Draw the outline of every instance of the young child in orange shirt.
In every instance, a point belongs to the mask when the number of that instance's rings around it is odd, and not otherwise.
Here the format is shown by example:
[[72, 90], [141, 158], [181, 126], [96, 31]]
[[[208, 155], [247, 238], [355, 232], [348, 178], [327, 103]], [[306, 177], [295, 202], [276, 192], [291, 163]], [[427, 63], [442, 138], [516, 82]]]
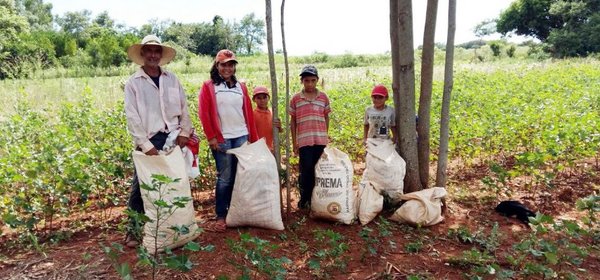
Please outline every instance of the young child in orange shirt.
[[263, 86], [256, 86], [253, 91], [253, 98], [252, 98], [256, 105], [256, 107], [253, 111], [255, 124], [256, 126], [259, 139], [264, 137], [266, 141], [267, 145], [272, 152], [273, 150], [273, 123], [278, 128], [279, 132], [283, 131], [282, 130], [279, 118], [278, 118], [273, 122], [273, 116], [271, 110], [268, 108], [270, 96], [267, 88]]

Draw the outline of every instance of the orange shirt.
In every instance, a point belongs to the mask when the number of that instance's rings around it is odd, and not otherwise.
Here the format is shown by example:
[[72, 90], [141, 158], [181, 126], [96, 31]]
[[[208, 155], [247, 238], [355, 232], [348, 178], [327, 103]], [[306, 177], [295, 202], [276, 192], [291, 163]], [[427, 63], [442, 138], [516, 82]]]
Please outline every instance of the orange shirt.
[[269, 110], [262, 110], [256, 107], [253, 111], [255, 124], [256, 126], [258, 137], [259, 139], [264, 137], [268, 146], [271, 151], [273, 151], [273, 137], [272, 116], [272, 112]]

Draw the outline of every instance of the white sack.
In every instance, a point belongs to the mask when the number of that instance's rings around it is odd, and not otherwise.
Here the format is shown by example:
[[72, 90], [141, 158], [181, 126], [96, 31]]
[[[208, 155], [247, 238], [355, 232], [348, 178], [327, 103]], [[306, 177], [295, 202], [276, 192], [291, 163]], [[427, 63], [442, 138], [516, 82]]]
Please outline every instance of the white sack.
[[[145, 215], [152, 220], [145, 224], [144, 229], [143, 245], [150, 253], [154, 253], [155, 247], [155, 236], [157, 240], [158, 253], [168, 248], [171, 249], [181, 246], [194, 239], [199, 235], [198, 227], [195, 221], [195, 216], [192, 199], [187, 203], [184, 208], [177, 208], [174, 213], [163, 220], [157, 221], [157, 210], [153, 202], [160, 198], [158, 192], [141, 189], [141, 193], [145, 211]], [[188, 177], [186, 173], [186, 165], [180, 148], [176, 147], [168, 153], [153, 156], [149, 156], [139, 151], [134, 151], [132, 155], [140, 185], [143, 184], [152, 185], [151, 175], [164, 175], [174, 179], [180, 178], [180, 181], [164, 187], [162, 199], [170, 204], [175, 197], [191, 197], [190, 187]], [[175, 226], [185, 226], [189, 228], [189, 234], [180, 235], [169, 227]], [[155, 233], [157, 222], [159, 223], [158, 234]], [[164, 216], [167, 209], [161, 209]]]
[[244, 226], [252, 226], [283, 231], [284, 227], [281, 216], [280, 195], [280, 188], [278, 172], [276, 161], [273, 155], [266, 144], [265, 139], [261, 139], [251, 144], [245, 144], [238, 148], [228, 150], [227, 152], [236, 156], [238, 161], [236, 177], [229, 210], [226, 219], [226, 223], [228, 227]]
[[356, 193], [352, 187], [353, 179], [353, 167], [348, 155], [338, 149], [326, 147], [315, 167], [315, 186], [313, 190], [311, 201], [311, 216], [317, 218], [322, 218], [346, 224], [352, 224], [356, 217], [355, 201], [356, 197]]
[[394, 204], [400, 202], [400, 197], [403, 193], [403, 182], [406, 170], [406, 163], [395, 150], [395, 145], [391, 140], [385, 139], [373, 139], [369, 138], [367, 142], [366, 169], [363, 173], [362, 181], [372, 182], [373, 184], [381, 194], [387, 194], [391, 199]]
[[372, 184], [371, 182], [366, 181], [362, 181], [359, 185], [359, 199], [358, 214], [359, 220], [362, 225], [366, 225], [376, 217], [383, 209], [384, 197], [380, 194], [378, 192]]
[[402, 206], [397, 209], [390, 219], [399, 222], [407, 223], [412, 225], [429, 226], [434, 225], [444, 220], [444, 218], [441, 214], [441, 206], [442, 204], [441, 199], [447, 195], [447, 192], [445, 188], [438, 187], [434, 187], [415, 192], [405, 194], [400, 197], [403, 200], [408, 200]]

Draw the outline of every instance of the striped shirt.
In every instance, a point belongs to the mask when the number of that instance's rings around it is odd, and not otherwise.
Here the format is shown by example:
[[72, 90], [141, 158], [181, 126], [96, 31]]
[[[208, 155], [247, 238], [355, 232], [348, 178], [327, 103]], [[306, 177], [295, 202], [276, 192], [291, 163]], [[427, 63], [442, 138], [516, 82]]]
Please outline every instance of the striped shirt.
[[331, 111], [329, 99], [324, 92], [319, 92], [319, 93], [314, 100], [307, 99], [302, 92], [295, 94], [290, 101], [289, 112], [292, 117], [295, 117], [296, 125], [296, 139], [298, 147], [318, 145], [328, 145], [328, 135], [326, 117]]

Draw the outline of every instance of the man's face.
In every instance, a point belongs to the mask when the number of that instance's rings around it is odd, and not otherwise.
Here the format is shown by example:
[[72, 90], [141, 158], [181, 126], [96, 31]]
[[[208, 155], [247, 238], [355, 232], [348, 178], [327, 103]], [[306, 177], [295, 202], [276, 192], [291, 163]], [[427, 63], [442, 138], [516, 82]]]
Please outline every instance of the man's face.
[[154, 67], [158, 67], [161, 59], [162, 57], [162, 48], [161, 46], [153, 45], [146, 45], [142, 47], [142, 49], [141, 53], [144, 60], [144, 65], [147, 66]]

